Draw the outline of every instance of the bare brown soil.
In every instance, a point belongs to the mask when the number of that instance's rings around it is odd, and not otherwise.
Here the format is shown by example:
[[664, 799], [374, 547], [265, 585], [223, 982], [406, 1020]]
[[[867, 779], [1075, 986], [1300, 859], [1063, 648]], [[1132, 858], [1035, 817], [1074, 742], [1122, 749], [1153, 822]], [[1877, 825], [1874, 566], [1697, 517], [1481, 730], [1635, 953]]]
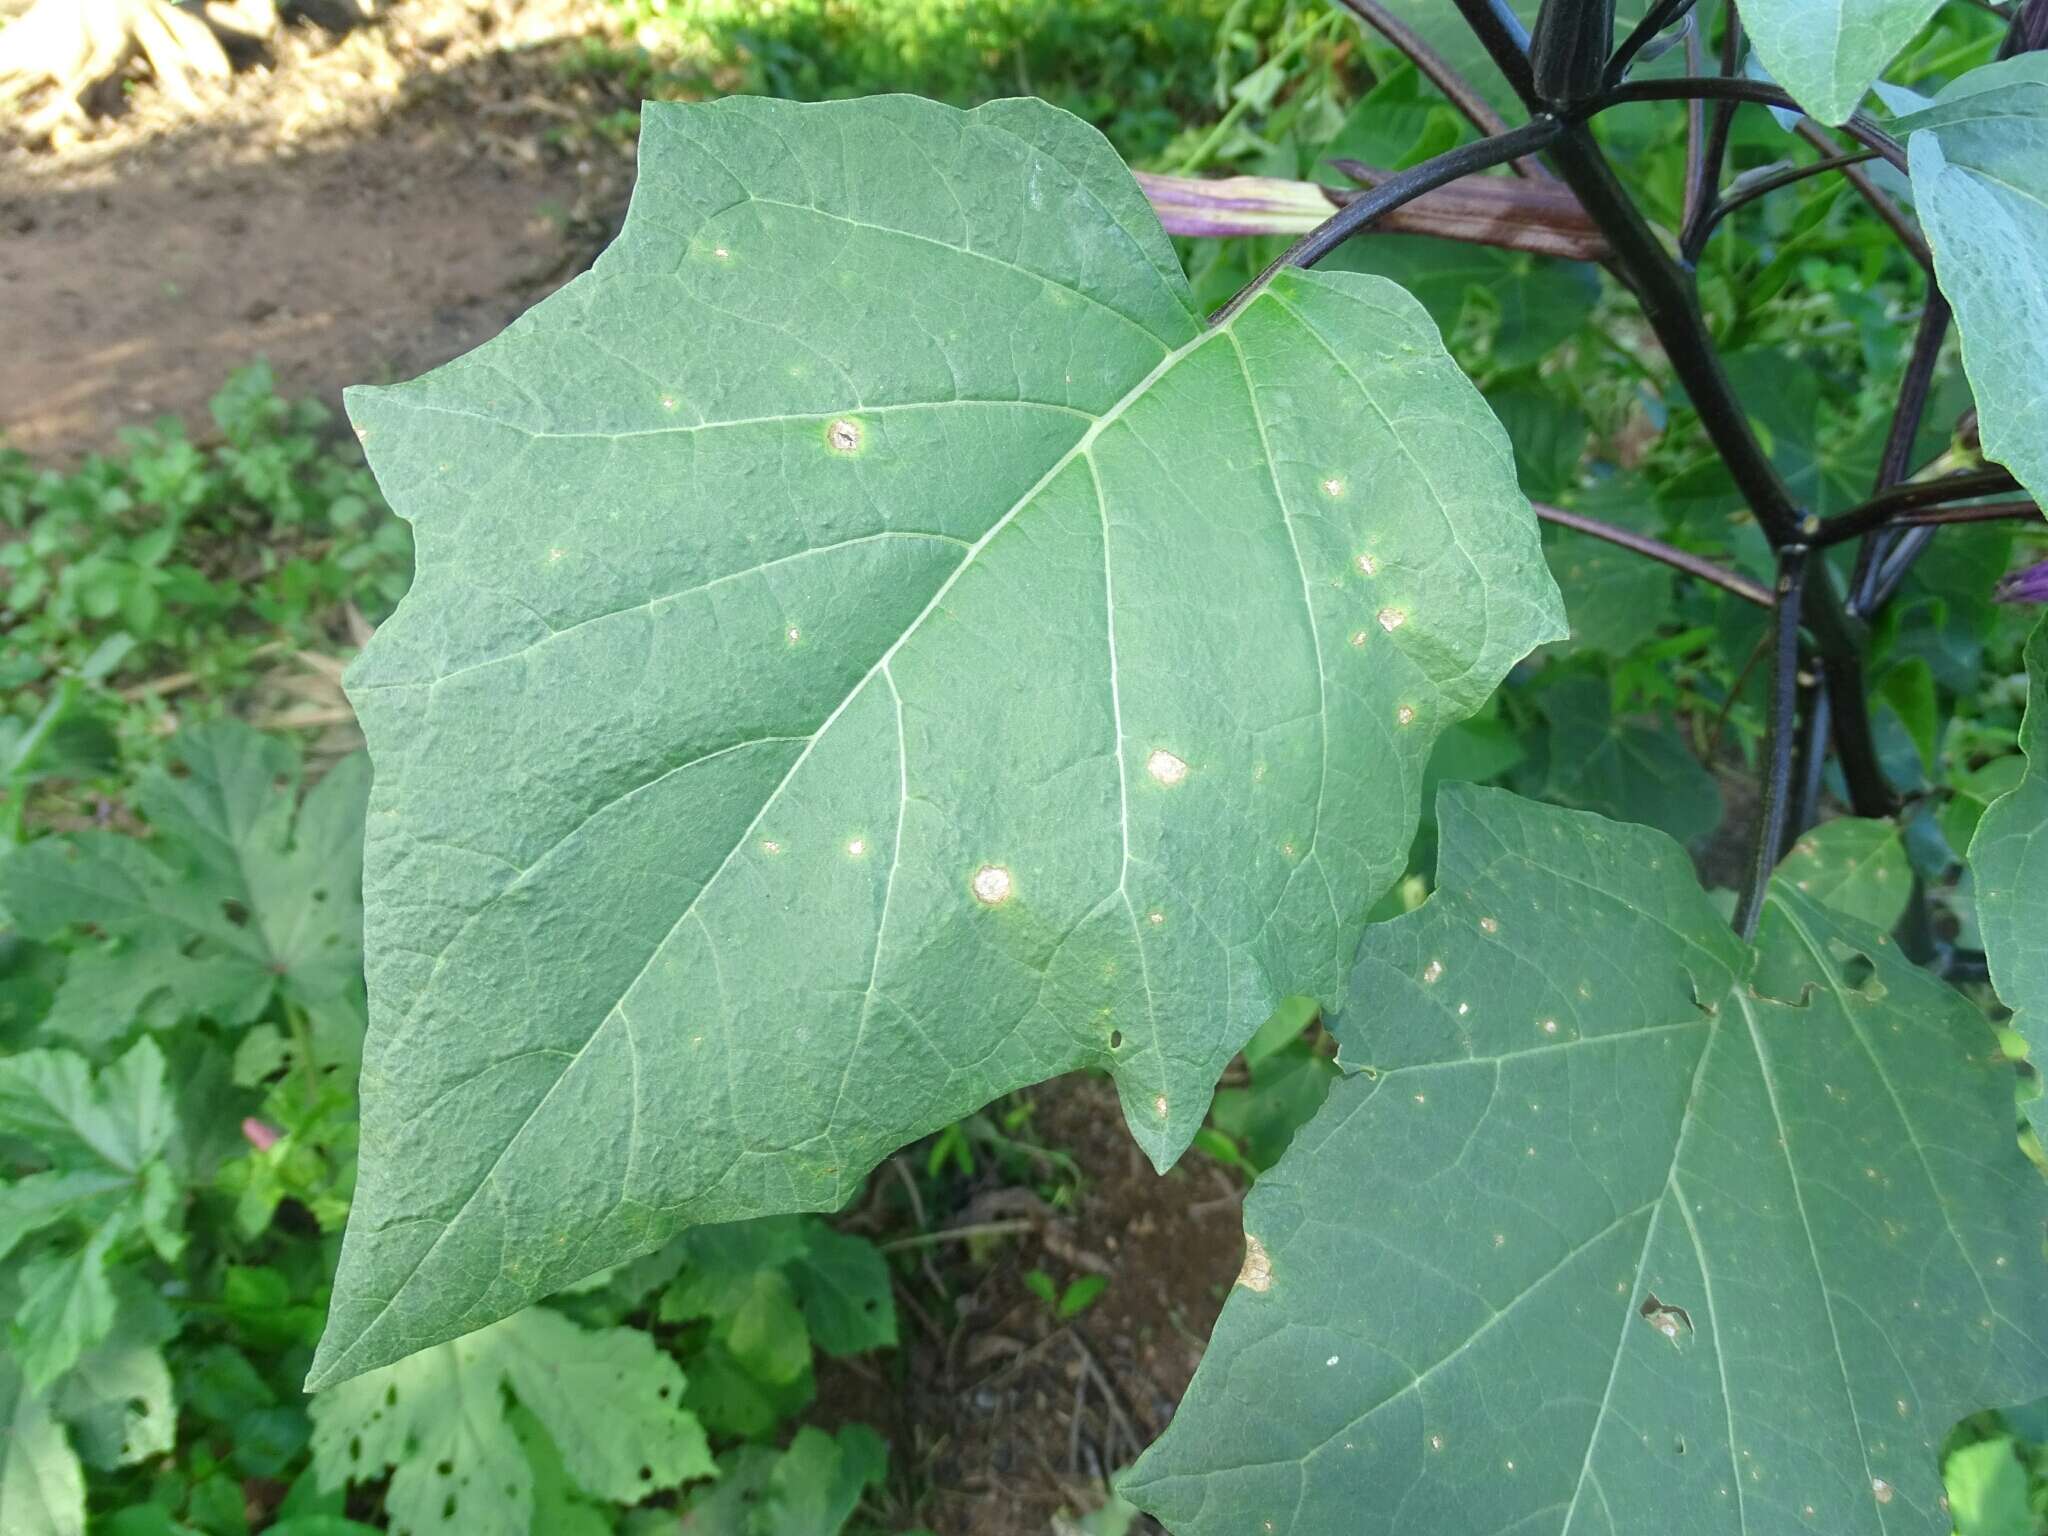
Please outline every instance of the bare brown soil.
[[[979, 1239], [936, 1242], [917, 1251], [929, 1259], [897, 1285], [902, 1347], [883, 1375], [869, 1368], [829, 1373], [821, 1385], [821, 1413], [876, 1424], [891, 1439], [899, 1508], [941, 1536], [1041, 1536], [1104, 1502], [1108, 1475], [1126, 1466], [1163, 1430], [1186, 1387], [1242, 1258], [1240, 1186], [1197, 1152], [1162, 1179], [1137, 1152], [1107, 1079], [1072, 1075], [1032, 1091], [1031, 1140], [1071, 1158], [1082, 1176], [1071, 1200], [1057, 1209], [1032, 1188], [990, 1170], [952, 1213], [922, 1212], [932, 1233], [1006, 1227]], [[1024, 1282], [1036, 1268], [1062, 1289], [1080, 1276], [1100, 1275], [1108, 1284], [1089, 1308], [1063, 1323]], [[896, 1199], [904, 1180], [885, 1167], [871, 1192], [871, 1210], [853, 1218], [901, 1236], [919, 1225]]]
[[270, 358], [284, 391], [334, 397], [344, 385], [407, 376], [480, 342], [583, 264], [624, 198], [631, 167], [626, 147], [579, 126], [622, 104], [613, 81], [565, 73], [584, 37], [605, 37], [606, 13], [591, 0], [401, 0], [381, 20], [338, 35], [301, 20], [281, 33], [266, 58], [217, 90], [203, 119], [181, 118], [144, 82], [135, 83], [126, 109], [55, 149], [9, 144], [0, 154], [0, 433], [37, 458], [64, 460], [109, 444], [118, 427], [169, 412], [197, 421], [228, 370], [257, 356]]

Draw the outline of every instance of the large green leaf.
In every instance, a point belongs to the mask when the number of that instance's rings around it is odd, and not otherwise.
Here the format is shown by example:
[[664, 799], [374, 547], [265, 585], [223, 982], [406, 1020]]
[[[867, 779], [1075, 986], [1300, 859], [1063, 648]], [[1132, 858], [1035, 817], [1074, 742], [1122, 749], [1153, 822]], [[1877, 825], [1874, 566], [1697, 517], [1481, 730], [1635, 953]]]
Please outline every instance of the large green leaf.
[[1833, 125], [1851, 117], [1883, 69], [1911, 40], [1941, 4], [1941, 0], [1750, 0], [1741, 7], [1741, 18], [1756, 51], [1771, 76], [1813, 116]]
[[[1983, 813], [1969, 846], [1968, 859], [1975, 890], [1977, 919], [1992, 980], [2000, 998], [2014, 1011], [2013, 1025], [2028, 1042], [2036, 1066], [2048, 1066], [2048, 618], [2034, 630], [2026, 651], [2031, 692], [2020, 736], [2027, 760], [2025, 776]], [[2048, 1129], [2048, 1100], [2036, 1097], [2027, 1106], [2036, 1128]]]
[[1985, 455], [2008, 467], [2036, 498], [2048, 504], [2048, 283], [2041, 253], [2048, 248], [2048, 53], [2031, 52], [1973, 70], [1940, 91], [1932, 105], [1891, 125], [1906, 140], [1916, 206], [1932, 246], [1940, 288], [1954, 308], [1966, 373], [1978, 404]]
[[1350, 1076], [1246, 1201], [1249, 1256], [1186, 1400], [1123, 1490], [1180, 1534], [1459, 1532], [1947, 1532], [1936, 1453], [1961, 1412], [2034, 1397], [2048, 1381], [2048, 1285], [2041, 1240], [2048, 1190], [2014, 1142], [2014, 1080], [1972, 1004], [1896, 954], [1885, 937], [1778, 884], [1752, 951], [1717, 918], [1679, 847], [1655, 832], [1521, 801], [1499, 790], [1446, 789], [1438, 892], [1417, 912], [1369, 930], [1340, 1034]]
[[411, 385], [350, 396], [375, 471], [418, 535], [418, 583], [350, 677], [376, 766], [365, 871], [373, 1022], [364, 1062], [362, 1176], [314, 1380], [332, 1381], [479, 1325], [693, 1223], [841, 1204], [879, 1157], [1008, 1090], [1084, 1064], [1112, 1071], [1137, 1138], [1162, 1166], [1188, 1145], [1222, 1066], [1285, 994], [1336, 995], [1363, 914], [1402, 868], [1430, 743], [1561, 621], [1505, 438], [1415, 302], [1382, 279], [1287, 274], [1226, 326], [1205, 331], [1153, 211], [1094, 130], [1038, 102], [998, 102], [969, 114], [901, 97], [807, 107], [746, 97], [646, 112], [640, 183], [625, 231], [593, 269], [481, 350]]

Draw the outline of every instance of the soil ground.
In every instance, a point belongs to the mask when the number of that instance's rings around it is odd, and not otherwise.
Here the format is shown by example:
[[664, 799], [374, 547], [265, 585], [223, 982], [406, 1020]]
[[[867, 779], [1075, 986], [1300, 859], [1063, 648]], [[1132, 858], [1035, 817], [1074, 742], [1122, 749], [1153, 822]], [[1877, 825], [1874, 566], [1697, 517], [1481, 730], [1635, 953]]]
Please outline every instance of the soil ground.
[[205, 403], [233, 366], [267, 356], [285, 393], [337, 397], [343, 385], [408, 376], [477, 344], [574, 272], [596, 251], [630, 184], [630, 155], [624, 144], [577, 127], [630, 102], [620, 84], [601, 75], [566, 77], [585, 36], [602, 36], [607, 14], [584, 0], [402, 0], [379, 21], [338, 35], [303, 21], [286, 28], [263, 59], [217, 91], [203, 120], [178, 119], [144, 83], [124, 110], [57, 150], [10, 144], [0, 154], [0, 305], [8, 341], [0, 350], [0, 430], [9, 444], [43, 460], [68, 460], [110, 444], [118, 427], [169, 412], [203, 424]]
[[[582, 267], [609, 236], [630, 188], [630, 150], [622, 138], [587, 126], [634, 102], [621, 76], [575, 69], [586, 39], [621, 42], [597, 0], [397, 0], [378, 21], [340, 34], [298, 21], [214, 97], [203, 120], [179, 119], [143, 84], [86, 134], [54, 148], [0, 148], [0, 440], [43, 462], [66, 462], [111, 445], [120, 427], [171, 412], [204, 434], [207, 401], [233, 367], [268, 357], [283, 393], [336, 400], [344, 385], [409, 376], [474, 346]], [[1106, 1473], [1127, 1464], [1163, 1427], [1188, 1381], [1241, 1256], [1237, 1187], [1197, 1154], [1162, 1182], [1137, 1153], [1106, 1081], [1074, 1077], [1035, 1091], [1030, 1140], [1079, 1169], [1054, 1181], [1072, 1197], [1057, 1209], [1032, 1185], [989, 1169], [960, 1189], [958, 1210], [922, 1210], [886, 1168], [861, 1219], [882, 1240], [995, 1224], [1006, 1229], [982, 1240], [934, 1239], [902, 1292], [903, 1347], [893, 1356], [832, 1369], [821, 1384], [820, 1416], [874, 1422], [892, 1440], [897, 1513], [944, 1536], [1045, 1536], [1059, 1515], [1100, 1506]], [[1065, 1284], [1092, 1273], [1109, 1281], [1096, 1303], [1064, 1324], [1024, 1284], [1034, 1268]]]

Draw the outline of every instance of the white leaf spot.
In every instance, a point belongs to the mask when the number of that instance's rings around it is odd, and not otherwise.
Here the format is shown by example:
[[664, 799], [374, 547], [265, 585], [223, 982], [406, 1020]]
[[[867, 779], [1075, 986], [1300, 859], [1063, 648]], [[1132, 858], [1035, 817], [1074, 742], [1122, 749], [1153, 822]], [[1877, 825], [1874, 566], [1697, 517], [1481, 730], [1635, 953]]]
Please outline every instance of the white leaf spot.
[[1424, 983], [1432, 984], [1439, 980], [1444, 973], [1444, 966], [1440, 960], [1432, 959], [1426, 965], [1421, 973], [1421, 978]]
[[973, 875], [972, 890], [977, 899], [987, 905], [996, 905], [1008, 900], [1012, 891], [1012, 880], [1008, 871], [1000, 866], [984, 865]]
[[1339, 1363], [1340, 1357], [1336, 1355], [1331, 1355], [1326, 1361], [1326, 1367], [1336, 1367]]
[[1554, 1018], [1541, 1021], [1540, 1028], [1546, 1035], [1555, 1036], [1559, 1027], [1557, 1022]]
[[1169, 787], [1179, 784], [1188, 776], [1189, 766], [1184, 760], [1163, 749], [1153, 750], [1147, 760], [1146, 767], [1149, 774], [1158, 782]]
[[1388, 607], [1379, 611], [1377, 619], [1382, 628], [1389, 632], [1396, 630], [1406, 622], [1407, 618], [1405, 611], [1396, 608]]
[[1162, 1094], [1155, 1098], [1153, 1106], [1156, 1114], [1163, 1119], [1168, 1115], [1169, 1105], [1167, 1097]]
[[799, 642], [801, 638], [801, 630], [795, 626], [790, 626], [785, 633], [786, 639], [789, 644], [793, 645]]
[[1411, 706], [1403, 705], [1397, 709], [1396, 714], [1397, 723], [1403, 726], [1411, 724], [1415, 717], [1415, 711]]
[[1162, 911], [1154, 910], [1148, 914], [1148, 922], [1154, 926], [1158, 926], [1163, 924], [1166, 919]]
[[1489, 916], [1480, 918], [1480, 925], [1483, 931], [1490, 935], [1498, 932], [1500, 923], [1494, 918]]
[[1331, 497], [1341, 496], [1345, 488], [1345, 483], [1341, 478], [1333, 476], [1322, 480], [1322, 490]]
[[782, 850], [782, 846], [777, 840], [764, 840], [761, 844], [762, 852], [771, 855], [778, 855]]
[[1360, 553], [1356, 558], [1356, 566], [1362, 574], [1369, 576], [1376, 574], [1377, 562], [1374, 556], [1369, 553]]
[[866, 850], [866, 844], [864, 838], [856, 837], [849, 840], [846, 846], [846, 850], [849, 855], [856, 858], [863, 856]]
[[1893, 1487], [1882, 1478], [1872, 1477], [1871, 1486], [1874, 1497], [1879, 1504], [1889, 1504], [1893, 1497]]

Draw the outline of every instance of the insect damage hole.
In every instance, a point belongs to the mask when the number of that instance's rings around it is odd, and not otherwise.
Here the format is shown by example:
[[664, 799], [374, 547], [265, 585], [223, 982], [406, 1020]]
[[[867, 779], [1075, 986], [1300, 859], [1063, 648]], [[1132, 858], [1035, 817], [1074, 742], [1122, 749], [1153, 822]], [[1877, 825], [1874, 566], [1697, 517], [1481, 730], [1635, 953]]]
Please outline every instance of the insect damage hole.
[[1012, 879], [1010, 873], [1000, 866], [984, 865], [972, 876], [971, 887], [975, 898], [986, 905], [995, 906], [1007, 901], [1012, 893]]
[[1688, 1312], [1683, 1307], [1665, 1304], [1653, 1293], [1648, 1293], [1638, 1308], [1639, 1314], [1647, 1324], [1674, 1344], [1679, 1344], [1693, 1332], [1693, 1324]]
[[1158, 782], [1168, 787], [1179, 785], [1189, 774], [1189, 765], [1179, 757], [1163, 749], [1157, 749], [1150, 754], [1146, 763], [1147, 772]]
[[843, 454], [852, 454], [858, 450], [863, 440], [863, 429], [859, 422], [851, 418], [838, 418], [831, 421], [826, 428], [826, 443], [832, 451]]

